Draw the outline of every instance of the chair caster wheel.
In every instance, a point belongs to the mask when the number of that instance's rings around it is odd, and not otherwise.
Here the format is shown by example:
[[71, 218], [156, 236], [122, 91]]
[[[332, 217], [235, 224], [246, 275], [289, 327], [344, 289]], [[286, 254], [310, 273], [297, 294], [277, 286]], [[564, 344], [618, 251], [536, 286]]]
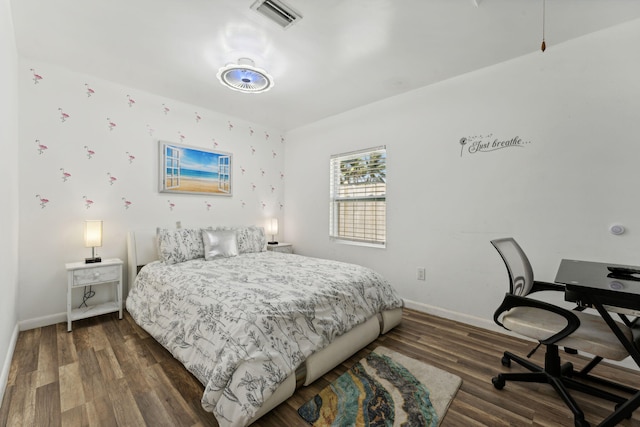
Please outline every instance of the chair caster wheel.
[[501, 364], [506, 367], [510, 367], [511, 365], [511, 358], [510, 360], [507, 356], [503, 356], [501, 360]]
[[582, 419], [576, 419], [575, 422], [575, 427], [590, 427], [590, 425], [586, 420]]
[[500, 390], [504, 388], [505, 384], [505, 381], [501, 374], [497, 376], [492, 378], [492, 383], [496, 389]]
[[572, 377], [574, 372], [573, 365], [571, 362], [565, 362], [561, 367], [561, 374], [570, 377]]
[[[622, 403], [619, 403], [615, 405], [615, 409], [617, 412], [622, 405]], [[629, 414], [625, 416], [626, 419], [630, 419], [632, 417], [632, 413]]]

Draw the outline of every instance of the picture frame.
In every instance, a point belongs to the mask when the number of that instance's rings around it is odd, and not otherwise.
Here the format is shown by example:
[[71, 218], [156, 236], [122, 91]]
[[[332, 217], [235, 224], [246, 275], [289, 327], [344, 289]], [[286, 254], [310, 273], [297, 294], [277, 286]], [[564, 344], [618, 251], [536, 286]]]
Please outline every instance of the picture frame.
[[159, 141], [159, 193], [174, 193], [223, 196], [232, 196], [232, 169], [233, 157], [231, 153], [191, 146], [165, 141]]

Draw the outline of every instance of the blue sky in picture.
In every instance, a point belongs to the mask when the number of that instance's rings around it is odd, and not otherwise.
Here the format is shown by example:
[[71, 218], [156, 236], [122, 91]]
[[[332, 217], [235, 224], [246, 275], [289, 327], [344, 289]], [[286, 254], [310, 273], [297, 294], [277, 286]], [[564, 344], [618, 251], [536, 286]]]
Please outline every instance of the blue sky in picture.
[[217, 178], [218, 172], [218, 158], [223, 154], [177, 146], [170, 147], [180, 151], [180, 174], [185, 177]]

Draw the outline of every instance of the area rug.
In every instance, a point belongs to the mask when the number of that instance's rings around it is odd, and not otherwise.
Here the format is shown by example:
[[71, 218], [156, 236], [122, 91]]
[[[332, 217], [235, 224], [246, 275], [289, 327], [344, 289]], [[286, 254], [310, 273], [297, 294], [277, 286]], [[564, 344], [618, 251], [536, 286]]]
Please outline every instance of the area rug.
[[370, 355], [361, 360], [332, 383], [298, 409], [299, 415], [313, 426], [321, 427], [328, 426], [435, 426], [439, 425], [462, 382], [461, 378], [445, 371], [408, 357], [384, 347], [377, 347]]

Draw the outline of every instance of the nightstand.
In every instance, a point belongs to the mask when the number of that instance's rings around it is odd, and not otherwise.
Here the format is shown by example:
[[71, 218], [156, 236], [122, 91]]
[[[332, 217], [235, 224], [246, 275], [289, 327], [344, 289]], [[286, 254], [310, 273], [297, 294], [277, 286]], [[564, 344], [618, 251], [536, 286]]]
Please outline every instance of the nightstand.
[[[122, 299], [122, 276], [123, 262], [119, 259], [106, 259], [101, 262], [87, 264], [83, 262], [65, 263], [68, 278], [67, 297], [67, 328], [69, 333], [72, 329], [72, 321], [99, 315], [118, 311], [120, 320], [123, 316]], [[116, 296], [114, 300], [94, 305], [87, 305], [84, 302], [81, 307], [71, 309], [73, 289], [103, 285], [111, 285], [116, 287]]]
[[281, 243], [273, 244], [268, 244], [267, 246], [267, 250], [277, 252], [291, 254], [293, 253], [293, 247], [291, 243], [285, 243], [279, 242]]

